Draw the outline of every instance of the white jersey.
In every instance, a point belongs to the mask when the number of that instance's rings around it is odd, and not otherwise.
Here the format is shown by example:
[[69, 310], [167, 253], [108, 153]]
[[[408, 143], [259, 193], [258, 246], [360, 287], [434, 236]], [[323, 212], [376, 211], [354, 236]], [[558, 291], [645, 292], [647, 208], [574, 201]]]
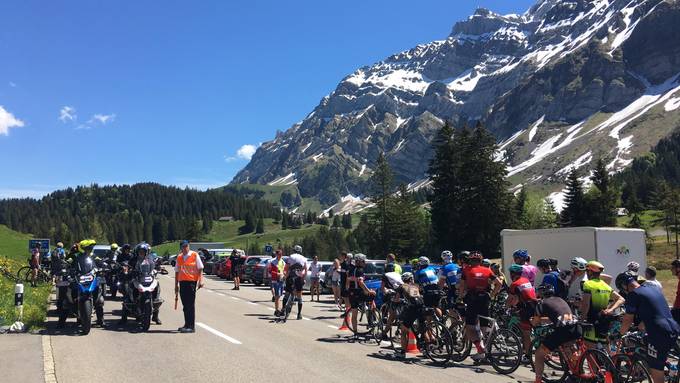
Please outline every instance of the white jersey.
[[309, 267], [309, 269], [311, 273], [311, 277], [314, 278], [318, 278], [320, 277], [320, 273], [322, 269], [322, 265], [321, 264], [317, 262], [317, 263], [312, 262]]
[[[299, 253], [294, 253], [289, 256], [287, 262], [289, 269], [296, 268], [295, 272], [298, 277], [303, 277], [304, 272], [307, 268], [307, 259]], [[297, 265], [302, 267], [296, 267]]]
[[385, 277], [391, 286], [391, 288], [396, 290], [399, 287], [403, 284], [403, 282], [399, 273], [395, 272], [389, 272], [384, 274]]

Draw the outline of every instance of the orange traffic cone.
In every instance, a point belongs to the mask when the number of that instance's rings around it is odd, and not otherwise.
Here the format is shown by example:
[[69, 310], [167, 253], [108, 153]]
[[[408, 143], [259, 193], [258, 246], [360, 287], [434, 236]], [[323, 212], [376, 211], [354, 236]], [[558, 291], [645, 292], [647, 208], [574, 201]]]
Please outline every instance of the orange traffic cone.
[[408, 336], [408, 343], [406, 351], [406, 353], [417, 354], [421, 353], [420, 352], [417, 346], [417, 340], [414, 333], [411, 331], [409, 331]]
[[345, 318], [343, 318], [343, 320], [342, 324], [338, 329], [338, 331], [350, 331], [349, 327], [348, 326], [348, 321], [350, 317], [350, 310], [347, 310], [346, 313]]

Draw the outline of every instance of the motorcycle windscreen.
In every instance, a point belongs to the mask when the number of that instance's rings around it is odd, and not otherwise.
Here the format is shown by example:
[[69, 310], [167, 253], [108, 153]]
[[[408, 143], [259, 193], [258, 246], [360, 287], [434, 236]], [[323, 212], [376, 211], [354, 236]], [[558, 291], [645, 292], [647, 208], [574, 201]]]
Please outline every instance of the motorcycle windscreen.
[[90, 257], [84, 256], [78, 256], [76, 260], [76, 267], [79, 275], [80, 274], [88, 274], [92, 272], [95, 267], [94, 261]]
[[143, 285], [147, 285], [153, 282], [153, 273], [155, 265], [153, 262], [149, 262], [148, 260], [144, 260], [143, 262], [139, 264], [138, 268], [139, 274], [139, 280]]

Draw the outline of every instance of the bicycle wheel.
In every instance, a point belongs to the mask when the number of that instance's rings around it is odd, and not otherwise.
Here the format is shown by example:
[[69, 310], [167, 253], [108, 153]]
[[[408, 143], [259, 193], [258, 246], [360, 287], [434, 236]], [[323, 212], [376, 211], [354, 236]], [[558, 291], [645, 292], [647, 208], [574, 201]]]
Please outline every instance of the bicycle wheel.
[[523, 349], [521, 339], [512, 331], [504, 328], [500, 328], [492, 334], [488, 342], [486, 353], [488, 359], [492, 366], [498, 373], [505, 374], [510, 374], [519, 368]]
[[594, 349], [589, 349], [581, 356], [579, 364], [579, 376], [580, 380], [586, 380], [590, 382], [603, 383], [612, 383], [618, 381], [618, 376], [613, 362], [609, 356], [602, 351]]
[[368, 324], [367, 330], [370, 337], [375, 343], [379, 345], [382, 339], [383, 325], [382, 316], [380, 312], [377, 308], [372, 308], [366, 311], [366, 316]]
[[441, 365], [448, 363], [451, 359], [453, 355], [452, 344], [453, 340], [451, 334], [444, 324], [438, 321], [430, 320], [426, 325], [424, 333], [420, 335], [424, 337], [423, 342], [424, 346], [422, 350], [423, 354], [435, 363]]
[[292, 309], [293, 304], [294, 300], [294, 294], [288, 293], [284, 305], [284, 313], [283, 322], [287, 321], [288, 317], [289, 316]]
[[[562, 382], [568, 377], [568, 369], [566, 361], [559, 348], [548, 354], [544, 362], [544, 371], [542, 377], [543, 381], [547, 383], [555, 383]], [[534, 360], [536, 351], [533, 344], [532, 345], [530, 351], [530, 358], [532, 370], [535, 370], [535, 364]]]
[[636, 358], [632, 358], [628, 355], [624, 354], [616, 354], [613, 359], [613, 363], [618, 374], [618, 381], [622, 383], [652, 383], [651, 375], [643, 362]]
[[453, 351], [452, 359], [456, 362], [462, 361], [469, 356], [471, 349], [471, 342], [468, 342], [465, 338], [465, 324], [463, 320], [459, 318], [446, 315], [444, 324], [449, 331], [452, 339], [452, 353]]

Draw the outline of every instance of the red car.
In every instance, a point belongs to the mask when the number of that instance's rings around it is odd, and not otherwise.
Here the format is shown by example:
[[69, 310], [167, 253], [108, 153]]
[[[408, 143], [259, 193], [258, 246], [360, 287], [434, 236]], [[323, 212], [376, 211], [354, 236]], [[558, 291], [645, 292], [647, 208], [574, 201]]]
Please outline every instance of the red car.
[[217, 268], [215, 274], [221, 278], [224, 279], [231, 279], [231, 261], [228, 257], [217, 264]]

